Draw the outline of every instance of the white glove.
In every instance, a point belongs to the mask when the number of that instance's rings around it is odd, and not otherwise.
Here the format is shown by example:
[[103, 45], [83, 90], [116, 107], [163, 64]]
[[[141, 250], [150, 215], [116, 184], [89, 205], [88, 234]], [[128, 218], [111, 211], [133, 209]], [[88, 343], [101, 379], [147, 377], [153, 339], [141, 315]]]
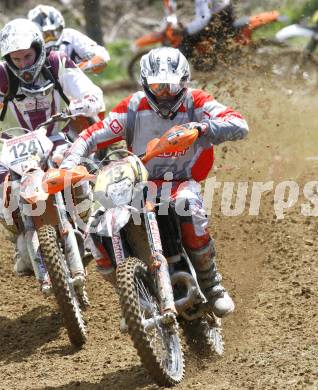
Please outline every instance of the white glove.
[[70, 102], [69, 107], [70, 114], [76, 116], [81, 115], [89, 117], [97, 115], [101, 110], [102, 108], [100, 103], [96, 97], [92, 95], [90, 95], [85, 97], [81, 100], [77, 100], [75, 99]]
[[203, 122], [190, 122], [183, 125], [184, 126], [190, 129], [196, 128], [199, 132], [199, 136], [200, 136], [205, 133], [208, 127], [208, 124]]

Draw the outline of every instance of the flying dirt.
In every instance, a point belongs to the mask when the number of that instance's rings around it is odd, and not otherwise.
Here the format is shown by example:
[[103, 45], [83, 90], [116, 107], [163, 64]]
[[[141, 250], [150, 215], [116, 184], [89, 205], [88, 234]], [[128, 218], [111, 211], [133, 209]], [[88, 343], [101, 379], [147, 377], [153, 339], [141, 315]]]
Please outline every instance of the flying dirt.
[[[318, 292], [318, 247], [316, 237], [318, 230], [316, 194], [318, 183], [309, 183], [317, 180], [318, 160], [318, 102], [316, 93], [304, 94], [300, 83], [288, 85], [288, 91], [272, 78], [256, 69], [238, 68], [197, 76], [194, 85], [203, 86], [222, 102], [240, 111], [246, 118], [250, 127], [250, 134], [247, 140], [224, 144], [216, 148], [214, 168], [210, 175], [221, 184], [213, 196], [213, 205], [209, 205], [211, 234], [215, 238], [219, 265], [226, 288], [231, 292], [236, 303], [236, 313], [223, 321], [225, 352], [223, 357], [204, 355], [193, 342], [185, 351], [186, 369], [185, 379], [176, 389], [221, 389], [225, 390], [248, 389], [318, 389], [318, 326], [316, 305]], [[33, 277], [16, 278], [12, 270], [13, 246], [2, 231], [1, 245], [0, 324], [0, 389], [39, 390], [49, 389], [116, 390], [153, 390], [158, 388], [141, 364], [130, 339], [119, 331], [120, 309], [116, 294], [95, 271], [93, 262], [89, 265], [87, 286], [91, 305], [85, 314], [89, 334], [87, 343], [79, 350], [71, 346], [53, 299], [44, 300]], [[242, 182], [246, 182], [246, 198], [241, 212], [235, 213], [235, 193]], [[251, 195], [256, 183], [266, 183], [267, 189], [261, 195], [258, 209], [252, 206]], [[234, 182], [232, 215], [225, 211], [228, 182]]]

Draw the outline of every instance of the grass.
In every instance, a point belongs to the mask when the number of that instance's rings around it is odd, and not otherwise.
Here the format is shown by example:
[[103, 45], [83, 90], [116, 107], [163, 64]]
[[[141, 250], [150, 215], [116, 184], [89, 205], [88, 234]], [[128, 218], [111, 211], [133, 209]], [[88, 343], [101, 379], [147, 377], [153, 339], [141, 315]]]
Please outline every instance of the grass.
[[89, 75], [92, 81], [97, 84], [104, 84], [108, 82], [122, 80], [128, 77], [127, 72], [127, 66], [129, 59], [132, 54], [129, 41], [123, 40], [119, 40], [108, 44], [107, 49], [109, 52], [111, 59], [104, 71], [97, 75]]

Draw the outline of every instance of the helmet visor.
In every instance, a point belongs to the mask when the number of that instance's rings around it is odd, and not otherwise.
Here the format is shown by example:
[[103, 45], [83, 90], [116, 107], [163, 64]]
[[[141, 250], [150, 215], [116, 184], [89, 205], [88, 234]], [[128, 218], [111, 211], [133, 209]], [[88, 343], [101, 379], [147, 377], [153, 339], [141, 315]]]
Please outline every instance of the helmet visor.
[[155, 97], [175, 96], [184, 88], [184, 86], [180, 84], [166, 83], [153, 83], [148, 85], [149, 89], [153, 95], [157, 96]]

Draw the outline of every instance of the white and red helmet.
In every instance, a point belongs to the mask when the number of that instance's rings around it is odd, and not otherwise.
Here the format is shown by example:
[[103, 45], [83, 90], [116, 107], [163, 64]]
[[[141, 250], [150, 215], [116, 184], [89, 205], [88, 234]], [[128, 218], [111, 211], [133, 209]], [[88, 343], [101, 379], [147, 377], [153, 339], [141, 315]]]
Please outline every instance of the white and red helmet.
[[178, 49], [167, 47], [153, 49], [142, 57], [140, 62], [141, 72], [140, 79], [148, 101], [153, 110], [161, 117], [165, 119], [173, 117], [184, 100], [186, 95], [190, 80], [190, 69], [188, 61], [185, 57]]

